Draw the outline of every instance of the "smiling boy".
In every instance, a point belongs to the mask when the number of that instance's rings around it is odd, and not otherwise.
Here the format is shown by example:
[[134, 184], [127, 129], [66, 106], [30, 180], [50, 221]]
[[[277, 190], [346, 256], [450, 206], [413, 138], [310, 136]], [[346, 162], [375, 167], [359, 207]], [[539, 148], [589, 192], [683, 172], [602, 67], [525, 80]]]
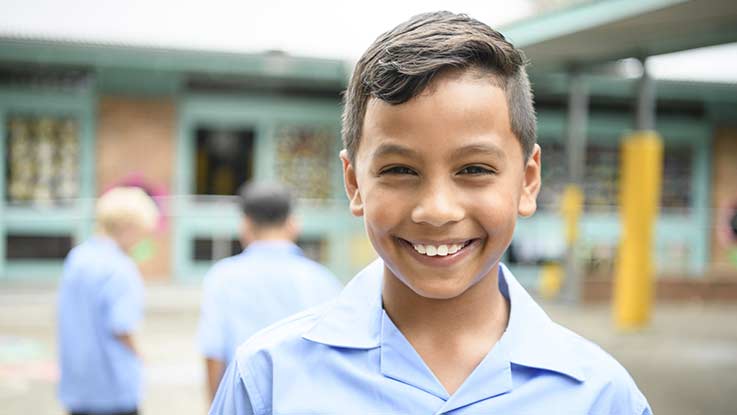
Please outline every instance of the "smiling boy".
[[650, 414], [648, 403], [625, 370], [603, 350], [551, 321], [500, 262], [512, 238], [517, 217], [533, 215], [540, 186], [541, 152], [535, 141], [535, 117], [523, 54], [488, 26], [466, 16], [441, 12], [419, 15], [379, 37], [357, 63], [346, 94], [343, 122], [344, 150], [340, 153], [351, 213], [364, 218], [367, 234], [380, 258], [357, 275], [332, 304], [296, 315], [263, 331], [241, 346], [220, 387], [210, 414], [435, 414]]

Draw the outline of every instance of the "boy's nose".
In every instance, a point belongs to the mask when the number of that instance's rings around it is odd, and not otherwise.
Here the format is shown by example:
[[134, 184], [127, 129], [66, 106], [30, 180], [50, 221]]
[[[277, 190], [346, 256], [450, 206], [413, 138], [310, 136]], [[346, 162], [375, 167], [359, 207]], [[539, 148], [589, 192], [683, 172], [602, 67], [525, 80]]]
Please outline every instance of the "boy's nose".
[[457, 194], [451, 187], [442, 185], [434, 185], [427, 188], [421, 195], [416, 205], [412, 211], [411, 217], [414, 223], [424, 223], [439, 227], [449, 223], [457, 222], [463, 219], [464, 215], [464, 210], [459, 202], [457, 198]]

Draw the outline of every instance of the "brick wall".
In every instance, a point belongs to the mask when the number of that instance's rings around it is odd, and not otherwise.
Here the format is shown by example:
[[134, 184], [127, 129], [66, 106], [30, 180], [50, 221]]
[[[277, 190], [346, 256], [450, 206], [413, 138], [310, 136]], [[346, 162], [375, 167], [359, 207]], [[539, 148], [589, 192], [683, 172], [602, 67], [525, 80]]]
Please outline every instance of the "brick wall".
[[[141, 180], [147, 185], [170, 192], [172, 188], [174, 169], [176, 119], [175, 104], [168, 98], [137, 98], [105, 96], [99, 102], [97, 126], [96, 165], [97, 194], [110, 187], [126, 180]], [[159, 230], [153, 238], [154, 257], [140, 264], [145, 280], [170, 278], [171, 270], [171, 225], [170, 218], [166, 218], [166, 226]]]

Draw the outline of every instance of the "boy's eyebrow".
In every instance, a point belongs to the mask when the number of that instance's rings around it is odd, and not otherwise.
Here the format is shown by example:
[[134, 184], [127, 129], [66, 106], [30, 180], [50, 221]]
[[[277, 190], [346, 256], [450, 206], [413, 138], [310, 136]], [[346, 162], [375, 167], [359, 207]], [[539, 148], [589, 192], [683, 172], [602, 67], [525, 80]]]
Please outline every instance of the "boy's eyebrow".
[[417, 152], [407, 147], [396, 144], [381, 144], [374, 152], [372, 157], [377, 158], [382, 157], [390, 155], [395, 155], [409, 157], [417, 157]]
[[483, 144], [470, 144], [454, 150], [451, 154], [451, 159], [461, 158], [465, 156], [472, 155], [476, 155], [480, 154], [487, 155], [495, 157], [499, 159], [506, 159], [506, 153], [499, 147], [495, 145]]

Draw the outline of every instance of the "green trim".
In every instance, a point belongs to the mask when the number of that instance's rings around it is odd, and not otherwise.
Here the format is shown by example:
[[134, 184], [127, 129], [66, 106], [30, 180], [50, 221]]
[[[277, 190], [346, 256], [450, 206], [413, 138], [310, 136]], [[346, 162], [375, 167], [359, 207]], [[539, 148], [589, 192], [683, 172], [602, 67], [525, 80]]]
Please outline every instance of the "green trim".
[[[615, 114], [594, 112], [589, 115], [587, 128], [588, 142], [605, 142], [616, 141], [623, 136], [631, 132], [634, 121], [634, 117], [628, 114]], [[690, 143], [696, 136], [701, 141], [710, 134], [710, 130], [708, 120], [689, 120], [681, 118], [661, 117], [656, 120], [656, 128], [667, 142]], [[566, 122], [565, 112], [560, 111], [541, 111], [538, 115], [538, 136], [543, 140], [550, 140], [554, 142], [564, 142]]]
[[305, 80], [328, 86], [343, 86], [346, 82], [346, 63], [336, 60], [298, 57], [277, 53], [266, 53], [258, 54], [217, 52], [197, 50], [169, 49], [61, 42], [40, 40], [0, 39], [0, 61], [84, 66], [88, 67], [132, 70], [157, 71], [164, 73], [199, 73], [223, 75], [236, 75], [261, 78]]
[[570, 7], [561, 9], [545, 14], [514, 22], [508, 25], [502, 26], [499, 30], [518, 47], [524, 47], [612, 23], [624, 19], [657, 10], [668, 6], [685, 2], [687, 0], [608, 0], [606, 1], [590, 1]]
[[103, 95], [142, 96], [170, 96], [176, 94], [183, 82], [183, 76], [178, 73], [165, 71], [138, 69], [101, 68], [96, 71], [96, 79], [98, 94]]
[[19, 260], [7, 261], [5, 267], [5, 271], [3, 275], [5, 281], [23, 281], [23, 282], [56, 280], [60, 277], [63, 271], [63, 260], [53, 260], [35, 259], [33, 260]]
[[6, 191], [6, 152], [7, 146], [6, 139], [7, 111], [2, 104], [2, 95], [0, 95], [0, 281], [2, 281], [6, 274], [6, 227], [5, 223], [6, 219], [5, 209]]
[[711, 240], [712, 236], [711, 227], [712, 216], [711, 211], [711, 193], [713, 138], [714, 133], [713, 129], [707, 129], [708, 132], [694, 140], [694, 173], [691, 186], [694, 200], [692, 207], [694, 214], [690, 232], [686, 235], [691, 235], [694, 240], [690, 245], [693, 249], [689, 266], [689, 270], [692, 275], [703, 274], [707, 269], [711, 254]]
[[264, 121], [257, 126], [256, 131], [256, 138], [254, 150], [254, 160], [255, 164], [254, 169], [254, 176], [264, 180], [271, 180], [275, 179], [276, 171], [276, 153], [277, 149], [275, 140], [269, 138], [276, 136], [277, 130], [277, 125], [273, 122], [268, 122]]
[[7, 233], [14, 232], [19, 232], [38, 235], [43, 234], [51, 234], [55, 235], [70, 234], [79, 240], [79, 236], [85, 236], [78, 234], [80, 228], [84, 228], [90, 221], [89, 216], [80, 212], [79, 208], [75, 207], [67, 208], [60, 208], [6, 207], [3, 220], [5, 224], [5, 229]]
[[[656, 92], [658, 100], [681, 100], [717, 106], [721, 110], [726, 110], [721, 106], [725, 103], [737, 104], [737, 84], [727, 83], [710, 83], [667, 80], [656, 80]], [[606, 76], [586, 74], [584, 76], [591, 96], [607, 98], [628, 98], [635, 99], [636, 95], [638, 79], [615, 78]], [[530, 76], [535, 92], [537, 97], [553, 96], [565, 97], [569, 91], [569, 75], [562, 73], [543, 73], [532, 72]]]

